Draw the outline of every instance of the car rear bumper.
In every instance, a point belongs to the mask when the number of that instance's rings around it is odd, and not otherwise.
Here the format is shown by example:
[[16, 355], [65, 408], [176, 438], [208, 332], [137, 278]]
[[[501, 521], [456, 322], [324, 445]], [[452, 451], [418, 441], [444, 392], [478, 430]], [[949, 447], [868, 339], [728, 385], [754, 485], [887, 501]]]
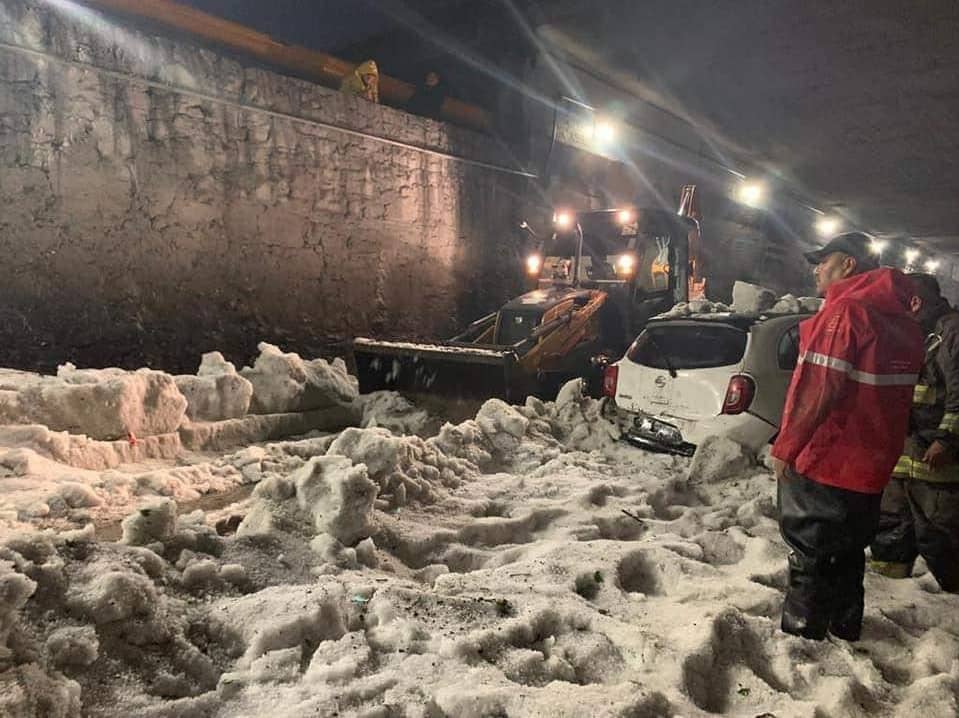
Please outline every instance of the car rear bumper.
[[752, 414], [721, 415], [698, 421], [686, 420], [668, 416], [628, 411], [620, 408], [612, 401], [608, 401], [607, 416], [618, 424], [622, 432], [622, 438], [632, 444], [648, 450], [691, 456], [699, 444], [709, 436], [726, 436], [756, 453], [773, 438], [777, 430], [775, 426]]

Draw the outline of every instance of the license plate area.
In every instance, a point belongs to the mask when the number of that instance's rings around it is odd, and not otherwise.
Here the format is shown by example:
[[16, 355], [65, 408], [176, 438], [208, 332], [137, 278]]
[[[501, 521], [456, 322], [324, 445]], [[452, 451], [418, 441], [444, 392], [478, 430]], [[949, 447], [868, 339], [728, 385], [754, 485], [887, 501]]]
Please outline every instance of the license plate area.
[[684, 455], [692, 455], [696, 447], [684, 441], [681, 430], [672, 424], [650, 416], [641, 414], [635, 418], [631, 427], [627, 432], [627, 438], [641, 445], [651, 448], [655, 448]]

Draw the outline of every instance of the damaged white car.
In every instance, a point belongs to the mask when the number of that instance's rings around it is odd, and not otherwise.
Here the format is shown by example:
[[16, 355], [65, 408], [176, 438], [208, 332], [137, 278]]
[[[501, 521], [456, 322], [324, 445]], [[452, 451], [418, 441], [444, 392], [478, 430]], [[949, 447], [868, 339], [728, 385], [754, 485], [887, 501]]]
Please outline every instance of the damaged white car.
[[799, 324], [810, 314], [796, 314], [754, 317], [727, 313], [697, 316], [686, 319], [661, 319], [651, 321], [622, 358], [604, 369], [603, 392], [607, 399], [606, 415], [621, 426], [625, 440], [643, 448], [692, 456], [697, 445], [708, 436], [721, 434], [756, 452], [773, 439], [778, 431], [786, 395], [799, 350]]

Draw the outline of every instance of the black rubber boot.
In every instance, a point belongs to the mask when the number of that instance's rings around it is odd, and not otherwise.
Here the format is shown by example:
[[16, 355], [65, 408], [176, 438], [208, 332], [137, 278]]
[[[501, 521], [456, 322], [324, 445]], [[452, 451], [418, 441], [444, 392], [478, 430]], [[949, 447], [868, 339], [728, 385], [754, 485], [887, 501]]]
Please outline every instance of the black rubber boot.
[[789, 584], [783, 606], [781, 627], [784, 632], [814, 640], [823, 640], [826, 635], [830, 619], [829, 588], [815, 562], [806, 559], [794, 551], [789, 554]]
[[865, 561], [863, 552], [837, 558], [830, 566], [830, 571], [834, 593], [829, 632], [838, 638], [849, 641], [858, 641], [861, 635], [864, 606], [864, 595], [863, 580]]
[[913, 563], [918, 555], [915, 521], [909, 499], [906, 485], [903, 479], [893, 477], [883, 492], [880, 507], [880, 513], [877, 532], [871, 543], [872, 560], [869, 567], [874, 571], [890, 578], [907, 578], [911, 576]]

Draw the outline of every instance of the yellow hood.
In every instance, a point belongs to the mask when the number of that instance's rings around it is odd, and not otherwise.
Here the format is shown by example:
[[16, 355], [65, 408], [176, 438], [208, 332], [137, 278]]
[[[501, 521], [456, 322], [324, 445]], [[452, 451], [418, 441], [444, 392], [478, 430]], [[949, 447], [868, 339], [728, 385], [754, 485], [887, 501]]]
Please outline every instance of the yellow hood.
[[371, 74], [378, 77], [378, 69], [374, 60], [368, 60], [358, 65], [355, 71], [355, 75], [361, 76]]

